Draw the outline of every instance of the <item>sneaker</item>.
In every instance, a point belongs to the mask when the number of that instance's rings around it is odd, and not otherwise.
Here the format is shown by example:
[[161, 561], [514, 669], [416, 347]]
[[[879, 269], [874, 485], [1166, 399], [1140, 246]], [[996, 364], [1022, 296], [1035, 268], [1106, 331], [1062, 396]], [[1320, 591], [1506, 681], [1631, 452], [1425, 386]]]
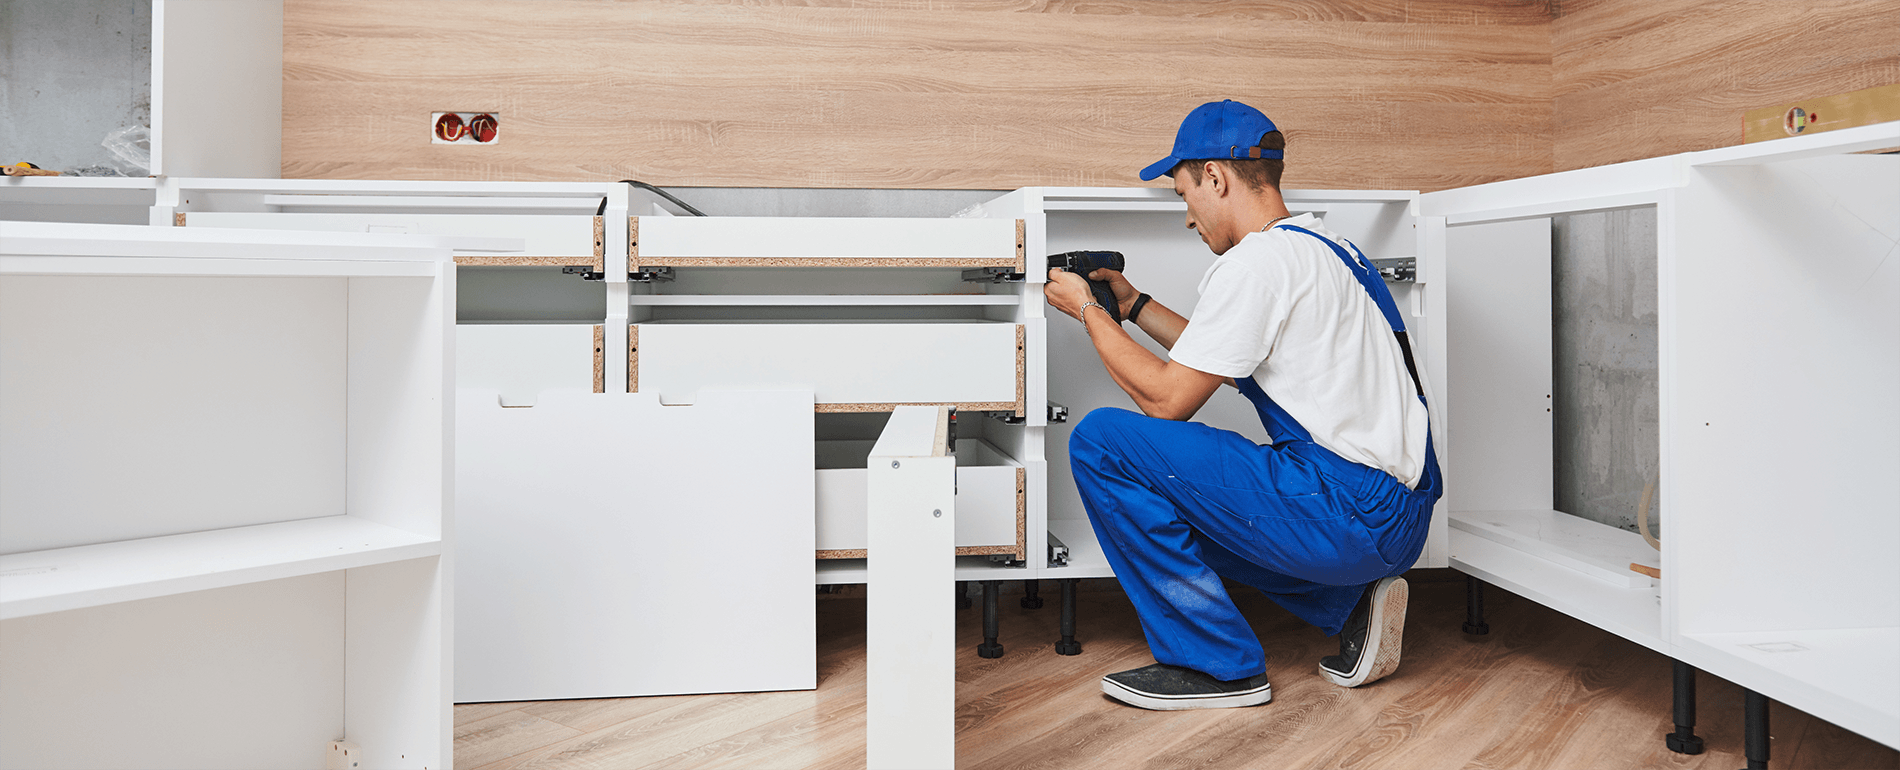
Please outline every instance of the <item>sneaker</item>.
[[1398, 668], [1409, 587], [1402, 577], [1389, 577], [1369, 585], [1340, 633], [1340, 654], [1323, 658], [1319, 665], [1320, 672], [1326, 679], [1341, 687], [1356, 687], [1373, 682], [1390, 674]]
[[1150, 666], [1107, 675], [1102, 680], [1102, 691], [1110, 697], [1128, 704], [1152, 710], [1175, 710], [1241, 707], [1263, 704], [1271, 701], [1271, 688], [1265, 673], [1241, 680], [1221, 681], [1194, 669], [1157, 663]]

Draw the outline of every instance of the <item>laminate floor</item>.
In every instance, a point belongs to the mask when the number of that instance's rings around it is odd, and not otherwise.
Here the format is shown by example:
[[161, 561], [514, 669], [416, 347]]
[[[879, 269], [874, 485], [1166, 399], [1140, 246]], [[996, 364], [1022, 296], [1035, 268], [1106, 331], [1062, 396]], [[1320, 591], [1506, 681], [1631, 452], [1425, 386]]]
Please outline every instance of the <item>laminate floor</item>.
[[[1337, 644], [1247, 588], [1233, 591], [1267, 648], [1274, 700], [1258, 708], [1158, 713], [1125, 707], [1100, 694], [1101, 674], [1152, 663], [1131, 606], [1110, 580], [1090, 585], [1079, 594], [1080, 657], [1054, 654], [1059, 605], [1055, 584], [1044, 583], [1045, 607], [1036, 611], [1019, 607], [1020, 584], [1007, 583], [1000, 614], [1005, 657], [986, 661], [974, 653], [981, 633], [980, 605], [959, 613], [957, 766], [963, 768], [1698, 768], [1725, 770], [1742, 767], [1742, 693], [1738, 687], [1705, 674], [1698, 680], [1702, 756], [1673, 755], [1662, 743], [1671, 723], [1671, 666], [1668, 658], [1496, 588], [1486, 591], [1489, 636], [1463, 635], [1464, 582], [1446, 570], [1415, 572], [1402, 666], [1394, 675], [1369, 687], [1345, 691], [1320, 679], [1314, 667]], [[815, 691], [456, 705], [455, 767], [471, 770], [527, 768], [862, 768], [865, 715], [864, 601], [860, 590], [818, 597], [818, 687]], [[1900, 770], [1900, 753], [1778, 703], [1771, 708], [1772, 769]]]

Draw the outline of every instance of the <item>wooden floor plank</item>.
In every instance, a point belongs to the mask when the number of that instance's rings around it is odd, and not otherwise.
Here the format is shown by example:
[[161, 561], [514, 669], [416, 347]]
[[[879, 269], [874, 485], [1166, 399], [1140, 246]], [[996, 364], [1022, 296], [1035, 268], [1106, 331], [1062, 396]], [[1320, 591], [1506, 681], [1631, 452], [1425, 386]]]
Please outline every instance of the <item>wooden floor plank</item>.
[[[1153, 662], [1131, 605], [1115, 588], [1081, 591], [1077, 617], [1082, 656], [1055, 655], [1058, 596], [1049, 589], [1043, 610], [1021, 609], [1015, 583], [999, 605], [1004, 657], [984, 660], [974, 651], [981, 638], [980, 606], [958, 612], [957, 766], [1006, 770], [1077, 768], [1552, 768], [1612, 767], [1729, 770], [1742, 766], [1742, 689], [1704, 673], [1698, 678], [1699, 725], [1709, 750], [1694, 758], [1668, 752], [1661, 739], [1672, 728], [1670, 662], [1666, 657], [1495, 588], [1486, 592], [1491, 635], [1475, 637], [1460, 632], [1465, 607], [1463, 579], [1427, 573], [1413, 588], [1401, 668], [1373, 686], [1348, 690], [1326, 683], [1315, 671], [1318, 658], [1335, 652], [1338, 644], [1249, 589], [1233, 589], [1235, 600], [1262, 640], [1274, 689], [1273, 702], [1255, 708], [1186, 712], [1156, 712], [1130, 708], [1101, 695], [1100, 676]], [[496, 770], [535, 768], [862, 768], [864, 764], [864, 603], [861, 592], [818, 600], [818, 689], [813, 692], [711, 695], [457, 706], [457, 766]], [[1900, 753], [1776, 703], [1772, 713], [1774, 767], [1792, 770], [1900, 770]], [[535, 743], [555, 727], [572, 734], [496, 759], [497, 747]]]

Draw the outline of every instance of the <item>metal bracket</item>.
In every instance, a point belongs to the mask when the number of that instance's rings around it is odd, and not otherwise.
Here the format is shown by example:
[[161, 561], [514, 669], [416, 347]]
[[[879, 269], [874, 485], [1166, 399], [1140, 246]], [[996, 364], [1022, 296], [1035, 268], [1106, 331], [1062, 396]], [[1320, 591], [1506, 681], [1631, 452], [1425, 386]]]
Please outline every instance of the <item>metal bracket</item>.
[[656, 266], [639, 271], [629, 272], [628, 277], [629, 282], [645, 283], [662, 282], [670, 282], [674, 280], [674, 269], [670, 267]]
[[1048, 561], [1051, 566], [1067, 566], [1069, 562], [1069, 548], [1052, 532], [1047, 534], [1049, 556]]
[[[1068, 407], [1058, 404], [1050, 403], [1047, 407], [1047, 422], [1051, 424], [1067, 423], [1069, 412]], [[1025, 423], [1026, 419], [1011, 412], [1001, 411], [986, 412], [992, 418], [1009, 425], [1021, 425]]]
[[1015, 272], [1011, 267], [997, 267], [993, 266], [964, 270], [961, 274], [961, 280], [966, 282], [1019, 283], [1025, 281], [1025, 273]]
[[604, 279], [604, 273], [593, 270], [591, 265], [571, 265], [562, 267], [562, 273], [569, 275], [580, 275], [584, 281], [599, 281]]
[[1416, 257], [1398, 257], [1371, 260], [1375, 268], [1385, 280], [1389, 282], [1408, 283], [1416, 281]]

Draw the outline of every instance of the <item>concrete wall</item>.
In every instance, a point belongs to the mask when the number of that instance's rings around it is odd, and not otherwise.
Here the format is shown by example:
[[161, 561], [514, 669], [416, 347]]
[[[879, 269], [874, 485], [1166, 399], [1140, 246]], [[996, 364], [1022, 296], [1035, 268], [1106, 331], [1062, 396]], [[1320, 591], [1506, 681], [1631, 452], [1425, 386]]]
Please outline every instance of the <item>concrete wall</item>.
[[[1553, 219], [1553, 348], [1555, 507], [1559, 510], [1634, 531], [1644, 484], [1657, 472], [1659, 455], [1658, 307], [1655, 209], [1641, 209], [1568, 215]], [[1651, 501], [1652, 531], [1657, 528], [1659, 506]]]
[[114, 165], [116, 160], [100, 143], [111, 132], [132, 125], [151, 126], [151, 54], [152, 4], [150, 0], [0, 0], [0, 154], [0, 163], [32, 162], [44, 168], [68, 171], [87, 166]]

